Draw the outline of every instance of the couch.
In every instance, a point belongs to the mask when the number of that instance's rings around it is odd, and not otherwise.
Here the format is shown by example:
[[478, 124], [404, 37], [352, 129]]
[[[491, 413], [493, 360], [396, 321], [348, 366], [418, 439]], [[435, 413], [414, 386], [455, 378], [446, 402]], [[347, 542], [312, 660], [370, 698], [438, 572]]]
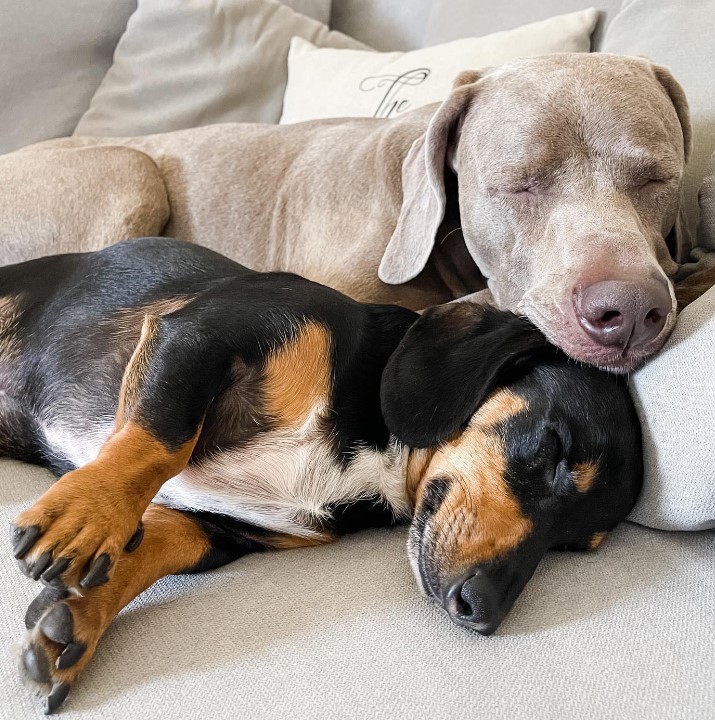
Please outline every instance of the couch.
[[[666, 532], [624, 522], [594, 554], [552, 553], [546, 558], [497, 635], [485, 638], [453, 625], [444, 613], [419, 595], [407, 561], [404, 528], [363, 532], [326, 547], [251, 556], [209, 574], [164, 578], [124, 610], [105, 637], [93, 661], [61, 711], [67, 719], [219, 718], [376, 719], [414, 718], [580, 720], [700, 720], [715, 717], [715, 532]], [[691, 78], [679, 48], [689, 46], [675, 23], [661, 46], [665, 0], [606, 0], [591, 2], [580, 0], [333, 0], [330, 26], [379, 49], [405, 49], [452, 39], [465, 31], [481, 35], [591, 5], [603, 10], [592, 48], [630, 53], [629, 37], [637, 51], [672, 66], [694, 102], [697, 154], [686, 182], [689, 231], [694, 243], [698, 232], [697, 195], [714, 142], [712, 100], [700, 77]], [[5, 22], [0, 24], [0, 66], [7, 113], [23, 104], [0, 140], [3, 152], [45, 138], [71, 133], [112, 60], [112, 52], [135, 6], [135, 0], [70, 0], [61, 4], [0, 0]], [[19, 573], [6, 545], [0, 555], [0, 641], [6, 656], [0, 664], [0, 717], [11, 719], [41, 717], [40, 705], [20, 683], [12, 658], [12, 644], [22, 631], [24, 611], [38, 588]], [[51, 477], [40, 469], [0, 459], [0, 522], [6, 525], [50, 484]], [[712, 0], [693, 0], [683, 24], [708, 24], [694, 14], [712, 8]], [[68, 40], [79, 35], [91, 61], [66, 51]], [[702, 357], [698, 372], [712, 371], [712, 357]], [[84, 88], [73, 94], [61, 84], [68, 79]], [[682, 443], [692, 430], [684, 427]]]

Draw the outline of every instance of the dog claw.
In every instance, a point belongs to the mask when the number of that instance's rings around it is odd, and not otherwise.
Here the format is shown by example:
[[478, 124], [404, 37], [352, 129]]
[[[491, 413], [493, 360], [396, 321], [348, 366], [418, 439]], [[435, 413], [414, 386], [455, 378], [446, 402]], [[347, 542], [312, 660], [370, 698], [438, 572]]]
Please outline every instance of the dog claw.
[[49, 607], [59, 601], [64, 599], [68, 596], [68, 592], [64, 587], [55, 585], [50, 585], [45, 587], [31, 603], [25, 615], [25, 625], [28, 630], [33, 629], [42, 616]]
[[64, 557], [58, 559], [42, 573], [41, 578], [44, 582], [49, 583], [56, 579], [59, 576], [63, 574], [70, 564], [70, 558]]
[[45, 654], [41, 649], [34, 646], [29, 646], [22, 654], [22, 664], [29, 677], [34, 681], [40, 683], [46, 683], [50, 682], [49, 663]]
[[29, 568], [30, 577], [34, 580], [38, 580], [39, 578], [51, 563], [52, 559], [52, 552], [46, 551], [40, 555], [40, 556]]
[[140, 520], [137, 529], [124, 548], [125, 552], [130, 553], [134, 551], [141, 543], [143, 539], [144, 535], [144, 529], [143, 524]]
[[69, 606], [64, 602], [60, 602], [51, 608], [45, 616], [43, 616], [39, 623], [39, 628], [47, 638], [55, 642], [66, 645], [72, 641], [74, 628], [74, 620]]
[[71, 685], [64, 683], [55, 683], [50, 693], [46, 698], [45, 703], [45, 714], [49, 715], [56, 712], [68, 696]]
[[110, 580], [107, 574], [110, 564], [110, 558], [108, 554], [104, 553], [94, 560], [88, 572], [80, 582], [80, 586], [85, 589], [100, 585]]
[[18, 559], [17, 564], [22, 573], [28, 578], [32, 579], [30, 567], [26, 561], [22, 559]]
[[74, 665], [82, 656], [86, 650], [86, 646], [82, 642], [73, 641], [68, 644], [56, 660], [55, 667], [60, 670], [63, 670]]
[[16, 559], [22, 558], [31, 548], [35, 543], [41, 534], [40, 526], [34, 525], [25, 528], [11, 527], [11, 538], [13, 554]]

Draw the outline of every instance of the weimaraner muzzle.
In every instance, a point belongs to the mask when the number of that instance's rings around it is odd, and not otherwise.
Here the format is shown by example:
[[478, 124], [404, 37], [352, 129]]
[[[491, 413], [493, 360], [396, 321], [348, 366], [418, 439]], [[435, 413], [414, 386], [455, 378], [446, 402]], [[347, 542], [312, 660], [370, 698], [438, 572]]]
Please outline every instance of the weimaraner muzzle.
[[131, 235], [166, 234], [212, 247], [257, 270], [290, 270], [333, 286], [361, 300], [399, 303], [418, 309], [488, 288], [498, 306], [526, 315], [573, 358], [617, 371], [626, 372], [660, 348], [675, 323], [676, 303], [670, 278], [677, 269], [665, 240], [676, 222], [682, 173], [690, 148], [690, 125], [685, 95], [668, 70], [643, 59], [599, 54], [561, 54], [519, 61], [497, 69], [463, 73], [447, 101], [388, 120], [367, 119], [320, 121], [290, 126], [220, 125], [139, 138], [110, 139], [74, 138], [43, 143], [0, 158], [0, 256], [3, 262], [15, 262], [51, 252], [97, 249]]

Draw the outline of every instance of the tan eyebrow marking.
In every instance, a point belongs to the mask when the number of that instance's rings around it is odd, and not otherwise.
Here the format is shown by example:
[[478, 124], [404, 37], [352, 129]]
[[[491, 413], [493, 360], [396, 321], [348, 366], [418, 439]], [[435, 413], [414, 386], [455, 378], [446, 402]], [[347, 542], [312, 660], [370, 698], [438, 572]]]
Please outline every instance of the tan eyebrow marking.
[[597, 476], [598, 468], [596, 464], [591, 462], [579, 463], [575, 464], [572, 474], [573, 482], [578, 491], [585, 494], [591, 487]]
[[486, 400], [472, 417], [469, 423], [469, 427], [480, 426], [490, 426], [498, 424], [528, 409], [528, 404], [524, 398], [507, 389], [499, 389], [490, 394]]

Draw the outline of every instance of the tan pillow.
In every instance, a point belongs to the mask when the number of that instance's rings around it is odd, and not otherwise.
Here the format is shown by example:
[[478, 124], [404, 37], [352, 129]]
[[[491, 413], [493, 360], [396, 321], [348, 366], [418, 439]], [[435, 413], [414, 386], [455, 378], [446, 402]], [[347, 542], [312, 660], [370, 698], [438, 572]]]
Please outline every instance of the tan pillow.
[[300, 38], [293, 38], [288, 61], [289, 77], [285, 95], [281, 123], [293, 123], [307, 120], [334, 117], [391, 117], [430, 103], [442, 101], [449, 94], [453, 80], [462, 70], [502, 64], [523, 56], [530, 56], [559, 52], [588, 52], [590, 45], [590, 36], [598, 21], [598, 12], [592, 8], [479, 38], [468, 38], [414, 51], [383, 53], [366, 51], [320, 49]]
[[316, 45], [343, 48], [362, 48], [366, 46], [273, 0], [139, 0], [137, 10], [131, 17], [115, 52], [113, 63], [73, 134], [91, 136], [123, 136], [140, 135], [224, 122], [278, 122], [287, 78], [287, 57], [291, 38], [295, 36], [309, 40]]

